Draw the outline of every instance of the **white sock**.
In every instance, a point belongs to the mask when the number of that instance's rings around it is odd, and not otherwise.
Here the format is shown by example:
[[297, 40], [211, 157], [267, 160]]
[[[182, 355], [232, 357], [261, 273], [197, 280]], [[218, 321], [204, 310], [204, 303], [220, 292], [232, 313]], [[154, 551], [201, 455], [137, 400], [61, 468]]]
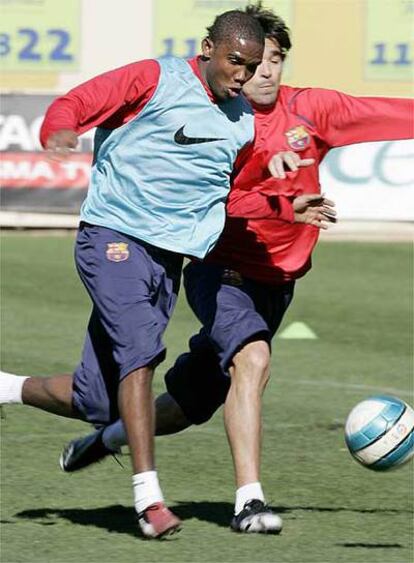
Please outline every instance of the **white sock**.
[[157, 502], [163, 502], [164, 499], [159, 485], [157, 473], [154, 469], [153, 471], [148, 471], [136, 474], [132, 476], [133, 485], [135, 509], [138, 514], [151, 505]]
[[30, 377], [16, 375], [1, 371], [0, 372], [0, 404], [17, 404], [22, 403], [22, 390], [24, 381]]
[[262, 488], [260, 482], [254, 482], [243, 486], [236, 490], [235, 515], [239, 514], [243, 508], [246, 502], [253, 499], [257, 499], [264, 502], [264, 496]]
[[106, 427], [102, 435], [102, 440], [104, 444], [108, 449], [116, 452], [120, 450], [121, 446], [127, 445], [127, 440], [125, 431], [124, 426], [122, 420], [118, 420], [118, 421]]

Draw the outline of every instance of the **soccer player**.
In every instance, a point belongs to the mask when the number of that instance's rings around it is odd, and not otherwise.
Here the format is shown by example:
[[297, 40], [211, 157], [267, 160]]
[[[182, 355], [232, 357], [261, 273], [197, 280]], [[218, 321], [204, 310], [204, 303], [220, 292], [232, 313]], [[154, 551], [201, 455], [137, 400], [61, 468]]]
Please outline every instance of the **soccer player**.
[[240, 10], [234, 10], [217, 17], [202, 45], [202, 56], [188, 61], [173, 57], [137, 62], [99, 76], [59, 97], [48, 109], [41, 131], [41, 144], [58, 159], [76, 147], [78, 135], [96, 126], [93, 166], [88, 194], [82, 208], [75, 252], [77, 270], [93, 304], [81, 361], [73, 376], [21, 379], [3, 374], [2, 383], [18, 401], [21, 396], [24, 403], [64, 416], [81, 418], [95, 424], [109, 424], [120, 416], [125, 427], [132, 461], [135, 508], [142, 533], [151, 538], [175, 532], [181, 526], [178, 518], [165, 507], [154, 463], [152, 379], [155, 367], [166, 357], [162, 337], [175, 304], [180, 281], [183, 254], [202, 259], [216, 242], [223, 228], [230, 176], [237, 154], [254, 139], [254, 118], [251, 106], [239, 93], [261, 61], [264, 43], [263, 30], [256, 19]]
[[[267, 509], [260, 481], [261, 399], [270, 371], [270, 343], [293, 296], [294, 282], [311, 268], [311, 254], [318, 238], [319, 229], [333, 216], [332, 203], [320, 196], [318, 165], [331, 148], [360, 142], [411, 138], [412, 133], [411, 115], [414, 107], [410, 100], [350, 96], [336, 91], [313, 88], [295, 88], [280, 85], [284, 59], [291, 46], [288, 30], [282, 20], [270, 11], [262, 9], [260, 4], [245, 9], [261, 23], [266, 35], [265, 50], [262, 63], [243, 89], [255, 109], [257, 133], [253, 151], [235, 178], [227, 206], [228, 217], [225, 229], [217, 245], [204, 262], [193, 262], [185, 268], [184, 275], [188, 301], [203, 325], [201, 332], [190, 340], [190, 351], [180, 356], [165, 378], [168, 392], [156, 400], [157, 434], [167, 434], [207, 421], [224, 402], [225, 423], [234, 461], [237, 491], [232, 529], [243, 532], [278, 533], [283, 525], [280, 517]], [[125, 442], [121, 422], [72, 442], [63, 452], [61, 463], [64, 471], [75, 471], [103, 458]], [[283, 163], [293, 170], [283, 182], [271, 178], [267, 166], [269, 159], [278, 150], [283, 152], [270, 160], [273, 173], [283, 178], [285, 174]], [[314, 158], [316, 165], [307, 167], [296, 174], [297, 165]], [[243, 214], [257, 217], [249, 220], [241, 218]]]

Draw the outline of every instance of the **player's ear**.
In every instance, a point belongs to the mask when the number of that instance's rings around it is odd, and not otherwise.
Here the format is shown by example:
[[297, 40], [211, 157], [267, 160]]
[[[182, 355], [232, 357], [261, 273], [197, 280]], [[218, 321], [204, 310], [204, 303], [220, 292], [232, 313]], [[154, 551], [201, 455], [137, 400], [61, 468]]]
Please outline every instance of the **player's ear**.
[[207, 37], [202, 40], [201, 46], [202, 56], [204, 60], [209, 60], [214, 50], [214, 44], [212, 40]]

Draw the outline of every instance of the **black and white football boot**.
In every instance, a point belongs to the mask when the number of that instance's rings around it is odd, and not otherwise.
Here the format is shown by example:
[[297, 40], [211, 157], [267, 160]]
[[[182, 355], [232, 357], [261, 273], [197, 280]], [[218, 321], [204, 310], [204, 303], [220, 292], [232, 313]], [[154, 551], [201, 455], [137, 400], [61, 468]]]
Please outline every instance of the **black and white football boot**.
[[231, 529], [236, 532], [249, 533], [278, 534], [281, 532], [283, 525], [282, 519], [260, 500], [256, 499], [253, 499], [246, 502], [241, 512], [233, 517], [231, 524]]
[[68, 472], [74, 472], [85, 468], [93, 464], [101, 461], [106, 457], [112, 455], [119, 454], [121, 451], [112, 451], [105, 446], [102, 440], [102, 436], [104, 428], [90, 434], [72, 441], [65, 446], [60, 457], [60, 466], [63, 471]]

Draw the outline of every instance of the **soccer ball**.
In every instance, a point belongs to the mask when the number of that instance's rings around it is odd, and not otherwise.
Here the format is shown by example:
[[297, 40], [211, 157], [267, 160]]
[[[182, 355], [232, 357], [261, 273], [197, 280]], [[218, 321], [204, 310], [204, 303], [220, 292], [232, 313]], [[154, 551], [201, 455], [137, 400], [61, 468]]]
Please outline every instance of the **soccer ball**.
[[399, 467], [414, 456], [414, 410], [403, 401], [398, 398], [390, 396], [373, 396], [361, 402], [354, 407], [347, 418], [345, 426], [345, 440], [349, 450], [353, 457], [364, 466], [372, 470], [383, 471]]

